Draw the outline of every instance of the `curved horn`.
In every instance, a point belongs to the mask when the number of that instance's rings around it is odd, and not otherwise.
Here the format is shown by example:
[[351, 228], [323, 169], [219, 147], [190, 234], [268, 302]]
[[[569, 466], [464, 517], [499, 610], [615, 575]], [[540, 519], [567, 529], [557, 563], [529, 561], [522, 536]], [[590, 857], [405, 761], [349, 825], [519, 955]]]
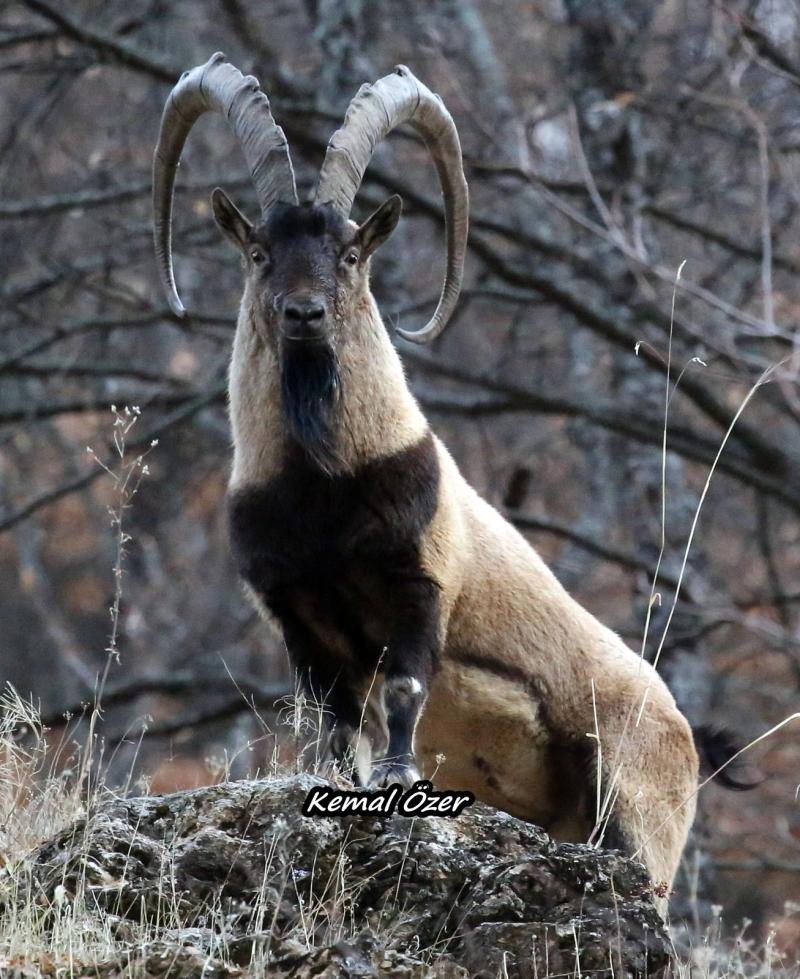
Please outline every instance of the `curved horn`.
[[350, 104], [342, 126], [329, 141], [316, 192], [315, 204], [328, 202], [348, 218], [366, 169], [378, 143], [400, 124], [408, 122], [421, 134], [434, 160], [443, 190], [447, 243], [446, 272], [438, 305], [430, 321], [418, 331], [397, 330], [404, 338], [417, 342], [429, 342], [443, 331], [454, 309], [460, 292], [467, 242], [469, 202], [458, 135], [452, 118], [440, 98], [419, 81], [407, 67], [400, 65], [391, 74], [370, 85], [363, 85]]
[[228, 62], [224, 54], [217, 52], [205, 63], [183, 74], [166, 101], [153, 166], [154, 239], [159, 272], [172, 310], [181, 317], [186, 313], [177, 293], [172, 263], [171, 238], [172, 203], [175, 175], [185, 141], [195, 121], [206, 111], [216, 111], [224, 115], [241, 144], [263, 213], [277, 201], [297, 203], [294, 176], [286, 138], [272, 116], [268, 99], [253, 76], [245, 76]]

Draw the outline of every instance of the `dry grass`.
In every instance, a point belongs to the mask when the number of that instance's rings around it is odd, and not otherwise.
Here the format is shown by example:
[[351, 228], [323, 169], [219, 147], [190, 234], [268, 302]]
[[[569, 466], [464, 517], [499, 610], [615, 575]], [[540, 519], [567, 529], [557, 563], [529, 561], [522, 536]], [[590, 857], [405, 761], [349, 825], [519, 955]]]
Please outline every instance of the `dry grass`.
[[770, 932], [765, 939], [749, 934], [750, 922], [742, 922], [732, 934], [727, 934], [723, 924], [722, 908], [715, 906], [711, 923], [702, 931], [685, 937], [687, 945], [682, 952], [676, 952], [676, 979], [774, 979], [796, 979], [800, 974], [800, 964], [795, 957], [785, 955], [776, 945], [774, 934]]
[[[63, 755], [58, 746], [52, 752], [33, 706], [8, 688], [2, 699], [2, 719], [0, 723], [0, 757], [2, 764], [0, 783], [0, 966], [28, 964], [40, 967], [47, 973], [65, 970], [66, 975], [72, 974], [76, 963], [95, 962], [114, 954], [115, 946], [110, 923], [88, 913], [83, 894], [68, 902], [57, 889], [52, 904], [21, 900], [32, 881], [30, 851], [40, 843], [57, 835], [85, 812], [90, 800], [80, 789], [81, 758], [73, 755], [62, 768]], [[98, 784], [95, 789], [96, 799], [105, 789]]]
[[[217, 966], [235, 968], [230, 946], [232, 935], [224, 908], [217, 902], [203, 909], [203, 928], [187, 927], [176, 896], [166, 886], [158, 902], [158, 915], [140, 923], [116, 914], [99, 914], [85, 877], [75, 888], [56, 887], [52, 898], [36, 890], [33, 855], [35, 848], [73, 826], [81, 833], [80, 818], [112, 801], [117, 793], [106, 784], [100, 764], [90, 757], [95, 738], [74, 752], [65, 766], [65, 752], [49, 744], [34, 707], [9, 687], [2, 699], [0, 731], [0, 976], [9, 968], [22, 969], [21, 975], [75, 977], [114, 961], [126, 962], [125, 975], [144, 975], [152, 950], [192, 948], [192, 936], [196, 934], [198, 951]], [[354, 937], [359, 928], [352, 915], [363, 880], [355, 884], [343, 846], [330, 876], [303, 909], [293, 940], [298, 950], [311, 950], [323, 934], [326, 945]], [[303, 770], [330, 772], [319, 751], [319, 709], [298, 698], [281, 718], [300, 756], [311, 761]], [[289, 874], [272, 871], [272, 861], [284, 842], [279, 824], [265, 854], [264, 884], [254, 907], [251, 931], [269, 932], [277, 906], [276, 896], [294, 885]], [[256, 975], [263, 974], [270, 951], [268, 942], [254, 945], [250, 965]], [[276, 756], [264, 778], [280, 778], [298, 769], [279, 764]], [[80, 775], [89, 768], [94, 774], [89, 782]], [[86, 870], [94, 858], [87, 844]]]
[[[96, 912], [89, 887], [57, 888], [51, 899], [25, 900], [34, 881], [31, 850], [61, 832], [91, 808], [98, 807], [115, 796], [98, 771], [89, 786], [81, 785], [80, 772], [86, 760], [74, 755], [65, 766], [65, 752], [49, 745], [34, 708], [9, 689], [2, 700], [0, 806], [0, 973], [15, 967], [19, 975], [71, 979], [113, 962], [125, 962], [125, 976], [149, 975], [154, 953], [168, 957], [188, 948], [215, 969], [236, 968], [225, 909], [214, 903], [208, 910], [202, 927], [184, 927], [176, 896], [165, 888], [155, 920], [140, 921]], [[718, 908], [710, 925], [703, 930], [675, 933], [677, 979], [799, 979], [800, 967], [781, 958], [772, 935], [763, 941], [749, 935], [746, 925], [733, 935], [724, 935], [722, 912]], [[360, 926], [354, 913], [362, 881], [357, 878], [342, 846], [334, 870], [305, 907], [292, 936], [298, 950], [310, 950], [323, 934], [327, 944], [354, 937]], [[294, 886], [287, 873], [269, 870], [283, 843], [279, 825], [264, 855], [267, 869], [249, 930], [270, 933], [276, 906], [275, 892]], [[311, 757], [316, 757], [313, 710], [304, 713], [302, 705], [294, 705], [283, 719], [298, 744], [306, 736]], [[270, 955], [269, 942], [254, 944], [249, 963], [255, 975], [264, 974]], [[394, 909], [386, 908], [385, 928], [398, 919]], [[266, 778], [288, 774], [276, 765]], [[87, 846], [86, 865], [92, 858]], [[436, 958], [435, 949], [426, 958]]]
[[[98, 914], [84, 885], [70, 891], [57, 887], [52, 897], [39, 894], [37, 900], [23, 899], [35, 887], [31, 852], [114, 795], [103, 776], [102, 747], [97, 732], [106, 680], [112, 663], [119, 658], [117, 639], [127, 537], [123, 521], [141, 480], [147, 473], [143, 454], [131, 460], [126, 457], [125, 439], [138, 420], [138, 409], [114, 411], [115, 467], [103, 465], [117, 490], [116, 506], [110, 511], [116, 538], [115, 589], [106, 662], [89, 716], [88, 732], [81, 747], [71, 743], [49, 744], [35, 708], [9, 687], [0, 699], [0, 974], [16, 968], [19, 975], [73, 977], [113, 961], [126, 962], [125, 975], [146, 975], [152, 950], [174, 955], [197, 932], [197, 952], [216, 968], [234, 967], [223, 908], [211, 905], [202, 929], [185, 929], [175, 895], [164, 891], [156, 919], [138, 922], [112, 914]], [[681, 979], [792, 979], [800, 976], [800, 966], [782, 960], [771, 935], [764, 941], [749, 936], [744, 925], [737, 934], [725, 937], [722, 914], [718, 912], [707, 929], [676, 933], [676, 975]], [[360, 889], [343, 847], [329, 880], [304, 908], [294, 935], [298, 949], [311, 949], [322, 933], [330, 943], [354, 936], [357, 926], [353, 912]], [[322, 728], [322, 709], [297, 695], [278, 717], [294, 749], [295, 769], [326, 771], [325, 752], [318, 733]], [[268, 871], [282, 840], [278, 826], [266, 854], [267, 873], [252, 918], [257, 930], [269, 934], [276, 908], [275, 893], [293, 885], [286, 874], [277, 882]], [[264, 974], [270, 955], [269, 942], [254, 945], [249, 964], [256, 974]], [[615, 776], [598, 798], [598, 823], [607, 819], [613, 803]], [[698, 505], [681, 568], [683, 574], [705, 494], [719, 459], [718, 453]], [[720, 455], [735, 423], [766, 375], [755, 385], [741, 404], [720, 446]], [[264, 778], [287, 774], [276, 753]], [[663, 453], [666, 458], [668, 409], [671, 395], [668, 379], [665, 406]], [[657, 568], [652, 584], [651, 607], [656, 598]], [[603, 718], [598, 718], [595, 735], [600, 743]], [[664, 644], [665, 629], [657, 647], [656, 660]], [[273, 734], [259, 716], [265, 737]], [[641, 651], [648, 641], [649, 614]]]

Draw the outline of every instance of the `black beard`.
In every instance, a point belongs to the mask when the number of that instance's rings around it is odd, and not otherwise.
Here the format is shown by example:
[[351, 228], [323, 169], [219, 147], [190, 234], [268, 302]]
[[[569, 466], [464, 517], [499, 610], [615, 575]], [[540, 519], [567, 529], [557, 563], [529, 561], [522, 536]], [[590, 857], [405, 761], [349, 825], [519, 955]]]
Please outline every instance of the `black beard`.
[[334, 349], [326, 342], [283, 341], [281, 352], [281, 382], [283, 409], [289, 431], [311, 462], [328, 474], [332, 474], [341, 468], [341, 458], [336, 446], [336, 433], [340, 388], [339, 364]]

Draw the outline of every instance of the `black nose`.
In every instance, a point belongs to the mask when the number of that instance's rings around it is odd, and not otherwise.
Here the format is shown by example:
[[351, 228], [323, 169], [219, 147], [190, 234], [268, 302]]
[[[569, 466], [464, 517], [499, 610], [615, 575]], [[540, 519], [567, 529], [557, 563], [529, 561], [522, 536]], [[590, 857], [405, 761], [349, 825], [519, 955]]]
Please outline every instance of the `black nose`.
[[289, 324], [296, 325], [319, 326], [324, 318], [325, 310], [323, 306], [319, 301], [312, 299], [288, 298], [284, 306], [284, 315]]

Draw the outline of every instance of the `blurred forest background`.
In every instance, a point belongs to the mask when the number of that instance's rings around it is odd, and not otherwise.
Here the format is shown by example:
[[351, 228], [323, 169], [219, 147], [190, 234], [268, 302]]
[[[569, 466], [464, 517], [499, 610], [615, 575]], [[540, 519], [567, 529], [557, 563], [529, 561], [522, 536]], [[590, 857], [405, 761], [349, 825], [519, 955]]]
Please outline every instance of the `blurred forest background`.
[[[111, 663], [101, 730], [114, 777], [166, 791], [268, 767], [282, 724], [272, 704], [293, 687], [284, 650], [252, 612], [237, 582], [226, 542], [224, 499], [230, 452], [224, 381], [240, 287], [238, 261], [210, 220], [209, 190], [221, 183], [253, 217], [256, 203], [238, 148], [220, 118], [207, 119], [193, 132], [178, 178], [176, 264], [189, 320], [175, 321], [156, 281], [150, 230], [150, 164], [164, 98], [180, 73], [219, 50], [260, 79], [289, 138], [301, 192], [312, 188], [326, 142], [359, 85], [404, 62], [443, 97], [460, 130], [473, 203], [467, 283], [454, 324], [432, 349], [400, 345], [413, 390], [472, 483], [516, 522], [581, 602], [640, 649], [661, 541], [661, 493], [667, 362], [671, 363], [666, 480], [666, 543], [645, 653], [654, 657], [673, 604], [685, 549], [711, 464], [739, 405], [768, 366], [781, 364], [753, 396], [730, 435], [705, 499], [659, 666], [692, 723], [721, 724], [748, 740], [787, 717], [800, 703], [800, 281], [800, 9], [792, 0], [227, 0], [5, 0], [0, 11], [0, 678], [40, 702], [54, 737], [81, 737], [80, 713], [106, 664], [118, 534], [107, 514], [120, 495], [97, 458], [118, 471], [111, 404], [142, 410], [126, 441], [129, 461], [157, 438], [136, 498], [124, 516], [127, 550], [118, 635], [119, 660]], [[706, 786], [676, 908], [723, 903], [727, 923], [747, 916], [787, 946], [800, 944], [800, 727], [784, 727], [747, 755], [765, 780], [746, 795]], [[382, 146], [357, 202], [362, 217], [391, 191], [402, 194], [406, 210], [401, 227], [376, 261], [373, 284], [388, 324], [417, 325], [436, 299], [444, 253], [438, 184], [421, 145], [405, 130]]]

